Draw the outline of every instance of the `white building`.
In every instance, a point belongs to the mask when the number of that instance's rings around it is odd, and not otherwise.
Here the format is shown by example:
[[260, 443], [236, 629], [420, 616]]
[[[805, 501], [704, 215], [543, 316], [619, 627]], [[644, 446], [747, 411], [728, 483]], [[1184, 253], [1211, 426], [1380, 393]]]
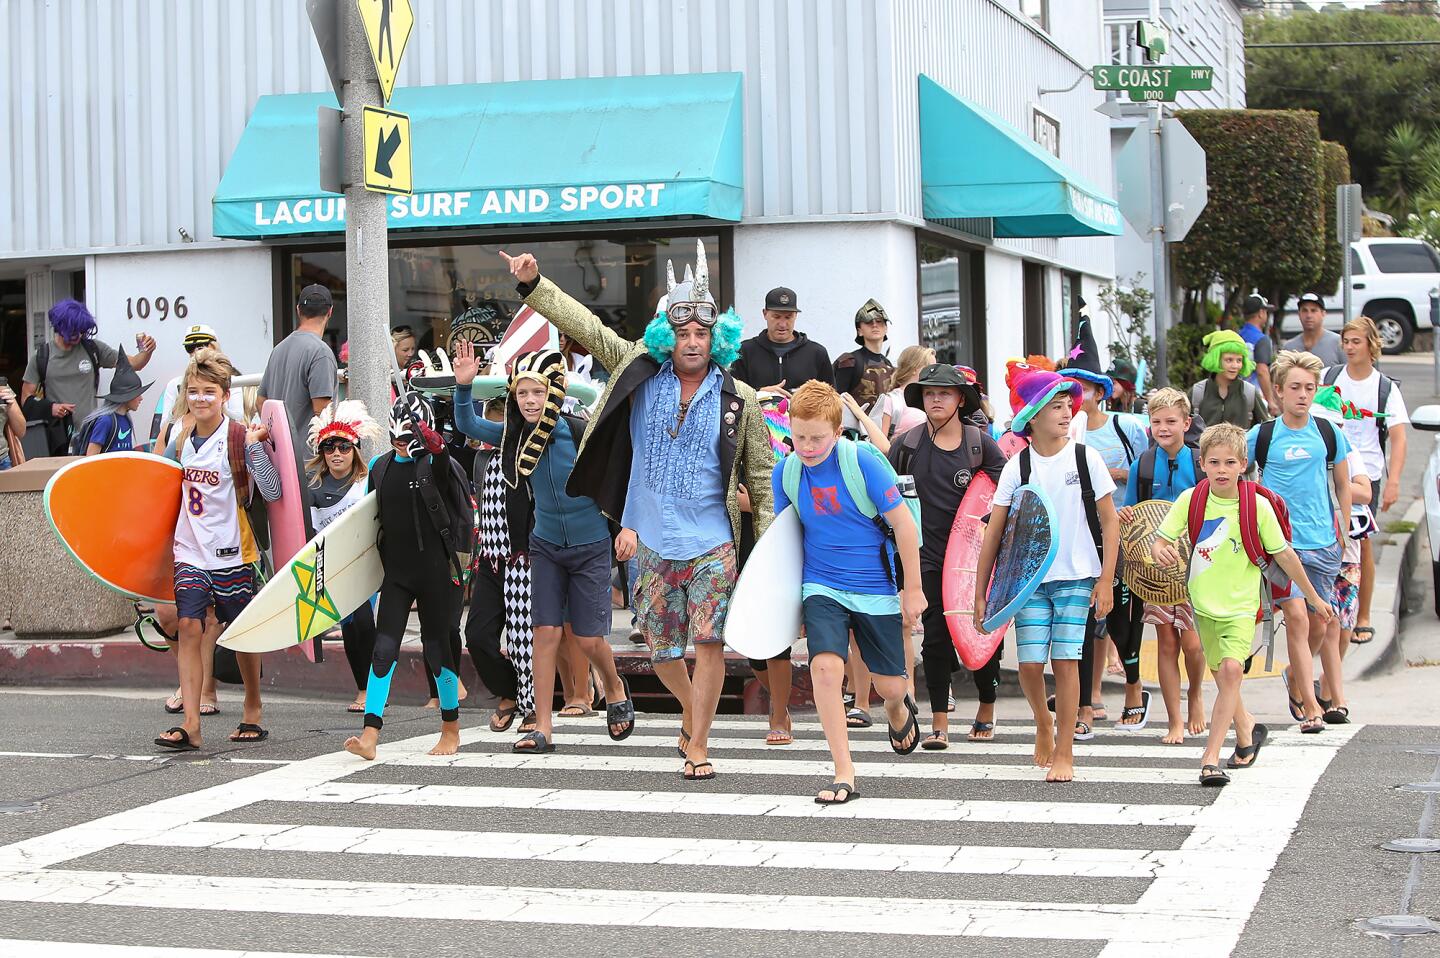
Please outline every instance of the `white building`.
[[[496, 250], [534, 249], [547, 273], [613, 323], [635, 334], [652, 313], [666, 260], [690, 261], [694, 237], [705, 237], [719, 291], [758, 331], [763, 294], [777, 284], [795, 288], [803, 311], [800, 327], [837, 354], [852, 347], [854, 311], [872, 296], [891, 313], [893, 349], [924, 339], [951, 361], [975, 365], [996, 391], [1007, 356], [1061, 350], [1078, 300], [1115, 275], [1110, 126], [1083, 71], [1109, 57], [1100, 0], [776, 0], [572, 0], [412, 0], [417, 12], [392, 106], [412, 115], [417, 193], [391, 209], [391, 322], [442, 340], [454, 316], [482, 298], [513, 304], [515, 295]], [[13, 145], [0, 155], [0, 373], [17, 382], [50, 303], [73, 292], [96, 312], [103, 340], [130, 343], [137, 331], [155, 334], [162, 350], [145, 373], [163, 382], [182, 367], [181, 322], [210, 323], [243, 371], [259, 371], [269, 348], [289, 331], [297, 289], [321, 281], [336, 293], [335, 346], [346, 338], [343, 239], [337, 197], [318, 190], [315, 107], [335, 102], [303, 5], [294, 0], [158, 1], [139, 6], [15, 0], [7, 9], [15, 43], [0, 108]]]
[[[1208, 66], [1214, 67], [1214, 84], [1210, 91], [1181, 91], [1172, 106], [1177, 109], [1245, 109], [1246, 103], [1244, 34], [1241, 11], [1255, 8], [1250, 0], [1161, 0], [1161, 21], [1169, 32], [1169, 51], [1161, 58], [1164, 64]], [[1149, 18], [1149, 0], [1103, 0], [1108, 62], [1116, 64], [1142, 64], [1144, 51], [1135, 46], [1136, 21]], [[1122, 283], [1143, 275], [1140, 285], [1148, 287], [1153, 270], [1150, 239], [1122, 217], [1124, 232], [1115, 244], [1115, 270]], [[1123, 118], [1112, 121], [1111, 137], [1112, 153], [1117, 157], [1141, 119]], [[1129, 99], [1122, 94], [1109, 94], [1122, 100]], [[1107, 184], [1118, 192], [1118, 183]]]

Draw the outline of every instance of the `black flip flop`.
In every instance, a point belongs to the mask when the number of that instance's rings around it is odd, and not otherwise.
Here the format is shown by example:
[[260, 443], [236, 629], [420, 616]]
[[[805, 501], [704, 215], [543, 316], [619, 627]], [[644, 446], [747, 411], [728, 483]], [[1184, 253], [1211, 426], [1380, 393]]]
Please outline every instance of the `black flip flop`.
[[1334, 706], [1327, 709], [1323, 716], [1324, 722], [1329, 725], [1338, 725], [1349, 724], [1349, 710], [1347, 706]]
[[[528, 733], [515, 742], [512, 746], [512, 752], [522, 754], [539, 753], [549, 753], [555, 751], [555, 745], [548, 740], [544, 733], [536, 730]], [[520, 747], [523, 742], [532, 742], [531, 747]]]
[[690, 733], [682, 727], [680, 733], [680, 737], [682, 744], [677, 744], [677, 750], [682, 758], [688, 757], [688, 748], [691, 741], [691, 737]]
[[[518, 713], [518, 706], [507, 708], [497, 708], [492, 715], [488, 724], [491, 731], [499, 733], [507, 732], [511, 728]], [[498, 718], [501, 724], [495, 724]]]
[[[1368, 626], [1355, 628], [1352, 632], [1351, 644], [1367, 644], [1373, 640], [1375, 633], [1375, 628]], [[1361, 639], [1362, 632], [1366, 637]]]
[[[1265, 725], [1257, 722], [1254, 726], [1252, 732], [1252, 744], [1248, 746], [1237, 746], [1227, 763], [1227, 767], [1231, 769], [1243, 769], [1252, 767], [1258, 760], [1258, 753], [1268, 737], [1268, 730]], [[1249, 761], [1237, 762], [1237, 760], [1249, 759]]]
[[860, 793], [856, 790], [851, 783], [841, 782], [834, 782], [828, 788], [833, 797], [829, 800], [822, 799], [817, 795], [814, 800], [816, 804], [825, 805], [843, 805], [852, 799], [860, 797]]
[[[163, 704], [164, 711], [168, 714], [182, 714], [184, 710], [183, 700], [177, 696], [172, 696], [171, 698], [167, 698]], [[179, 704], [173, 709], [169, 703], [172, 697]]]
[[[612, 740], [621, 741], [629, 737], [635, 727], [635, 711], [628, 683], [624, 676], [620, 676], [625, 693], [625, 698], [617, 703], [608, 703], [606, 708], [607, 732]], [[611, 726], [622, 724], [627, 726], [622, 732], [616, 733]]]
[[1204, 765], [1200, 774], [1200, 785], [1208, 787], [1222, 787], [1229, 784], [1231, 778], [1217, 765]]
[[[972, 726], [968, 738], [969, 741], [978, 742], [989, 742], [994, 740], [994, 730], [996, 726], [994, 722], [981, 722], [978, 719], [972, 722]], [[991, 733], [988, 737], [976, 737], [988, 732]]]
[[[918, 707], [907, 693], [904, 699], [904, 706], [908, 712], [908, 716], [904, 725], [897, 731], [892, 725], [888, 729], [890, 743], [892, 750], [901, 755], [911, 754], [918, 746], [921, 738], [918, 733]], [[914, 739], [907, 748], [898, 744], [910, 736], [913, 731]]]
[[[260, 726], [252, 723], [241, 722], [237, 727], [236, 732], [229, 736], [229, 741], [237, 743], [256, 743], [264, 740], [269, 737], [269, 732]], [[253, 733], [249, 735], [243, 735], [239, 733]]]
[[1321, 693], [1321, 682], [1317, 679], [1313, 683], [1314, 694], [1317, 702], [1321, 707], [1322, 711], [1328, 712], [1331, 708], [1333, 704], [1333, 700], [1324, 698]]
[[533, 711], [525, 715], [518, 730], [521, 734], [527, 734], [536, 730], [537, 717]]
[[873, 726], [873, 720], [867, 711], [856, 707], [852, 707], [847, 711], [846, 718], [846, 723], [848, 728], [867, 728]]
[[1287, 665], [1282, 671], [1281, 675], [1283, 684], [1286, 690], [1286, 694], [1289, 705], [1289, 710], [1292, 718], [1298, 721], [1304, 721], [1303, 702], [1292, 697], [1290, 686], [1289, 668]]
[[166, 734], [178, 733], [180, 738], [175, 740], [158, 737], [154, 739], [154, 744], [160, 747], [179, 751], [198, 750], [199, 746], [192, 743], [186, 730], [180, 727], [174, 727], [167, 730]]
[[[1121, 719], [1112, 725], [1112, 730], [1126, 732], [1141, 732], [1147, 724], [1151, 700], [1151, 693], [1147, 690], [1142, 690], [1142, 705], [1133, 707], [1122, 707]], [[1126, 724], [1123, 720], [1135, 716], [1140, 716], [1140, 722]]]
[[[716, 775], [713, 765], [709, 760], [695, 763], [687, 759], [681, 773], [682, 778], [688, 781], [706, 781], [714, 779]], [[699, 773], [701, 768], [709, 769], [708, 773], [704, 774]]]

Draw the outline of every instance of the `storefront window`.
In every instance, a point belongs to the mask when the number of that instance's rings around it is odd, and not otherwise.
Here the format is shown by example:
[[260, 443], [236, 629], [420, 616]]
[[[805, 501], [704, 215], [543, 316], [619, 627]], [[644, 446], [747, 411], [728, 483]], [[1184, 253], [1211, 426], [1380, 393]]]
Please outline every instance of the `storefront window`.
[[919, 261], [920, 343], [935, 350], [938, 362], [954, 365], [965, 365], [982, 371], [985, 367], [985, 340], [983, 326], [977, 319], [981, 315], [983, 301], [981, 253], [968, 247], [922, 238], [919, 242]]
[[[673, 260], [678, 278], [695, 258], [695, 238], [704, 240], [715, 299], [728, 306], [728, 264], [720, 234], [682, 236], [587, 236], [576, 238], [394, 247], [389, 252], [391, 328], [407, 326], [415, 331], [421, 350], [447, 344], [451, 324], [468, 309], [494, 307], [507, 322], [520, 306], [514, 282], [498, 253], [527, 251], [536, 255], [543, 273], [626, 338], [639, 338], [665, 290], [665, 262]], [[331, 288], [336, 307], [325, 337], [338, 352], [348, 338], [348, 323], [344, 250], [299, 250], [289, 253], [285, 302], [293, 304], [297, 291], [312, 282]], [[293, 309], [287, 307], [278, 333], [284, 336], [294, 327]]]

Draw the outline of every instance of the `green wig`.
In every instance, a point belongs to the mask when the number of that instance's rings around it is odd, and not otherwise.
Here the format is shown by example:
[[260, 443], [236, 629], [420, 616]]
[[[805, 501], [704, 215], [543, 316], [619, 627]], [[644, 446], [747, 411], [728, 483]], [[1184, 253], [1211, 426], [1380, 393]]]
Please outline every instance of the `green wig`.
[[1234, 353], [1242, 356], [1243, 362], [1240, 378], [1247, 378], [1255, 371], [1255, 364], [1249, 344], [1237, 333], [1232, 330], [1222, 329], [1207, 334], [1202, 341], [1207, 350], [1201, 360], [1201, 367], [1210, 374], [1218, 374], [1222, 368], [1222, 356], [1228, 353]]
[[[732, 307], [720, 316], [712, 330], [711, 360], [723, 369], [728, 368], [738, 357], [743, 334], [743, 322]], [[669, 359], [676, 345], [676, 338], [666, 312], [662, 310], [647, 325], [643, 339], [651, 357], [662, 364]]]

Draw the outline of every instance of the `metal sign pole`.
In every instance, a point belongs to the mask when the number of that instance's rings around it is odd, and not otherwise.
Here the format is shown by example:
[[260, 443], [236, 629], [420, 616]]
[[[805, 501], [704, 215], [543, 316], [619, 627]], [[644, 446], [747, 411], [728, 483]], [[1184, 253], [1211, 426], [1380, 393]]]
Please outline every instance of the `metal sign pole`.
[[1339, 185], [1336, 192], [1336, 218], [1342, 262], [1342, 298], [1343, 302], [1342, 325], [1349, 322], [1353, 316], [1352, 301], [1352, 276], [1350, 252], [1350, 244], [1355, 224], [1351, 223], [1351, 205], [1348, 201], [1346, 185]]
[[[349, 348], [349, 396], [364, 401], [372, 416], [384, 422], [390, 406], [390, 380], [394, 355], [390, 335], [390, 314], [387, 205], [390, 197], [365, 189], [362, 108], [384, 106], [359, 11], [354, 3], [341, 3], [341, 57], [344, 81], [341, 102], [344, 113], [344, 159], [346, 172], [346, 296]], [[364, 447], [367, 458], [388, 449], [388, 439]]]
[[[1152, 381], [1158, 386], [1168, 385], [1167, 354], [1167, 338], [1170, 308], [1165, 241], [1165, 190], [1163, 156], [1163, 107], [1159, 101], [1149, 104], [1151, 215], [1150, 241], [1152, 252], [1152, 307], [1154, 315], [1156, 368], [1152, 372]], [[1160, 0], [1150, 0], [1150, 22], [1157, 24], [1161, 23]]]

